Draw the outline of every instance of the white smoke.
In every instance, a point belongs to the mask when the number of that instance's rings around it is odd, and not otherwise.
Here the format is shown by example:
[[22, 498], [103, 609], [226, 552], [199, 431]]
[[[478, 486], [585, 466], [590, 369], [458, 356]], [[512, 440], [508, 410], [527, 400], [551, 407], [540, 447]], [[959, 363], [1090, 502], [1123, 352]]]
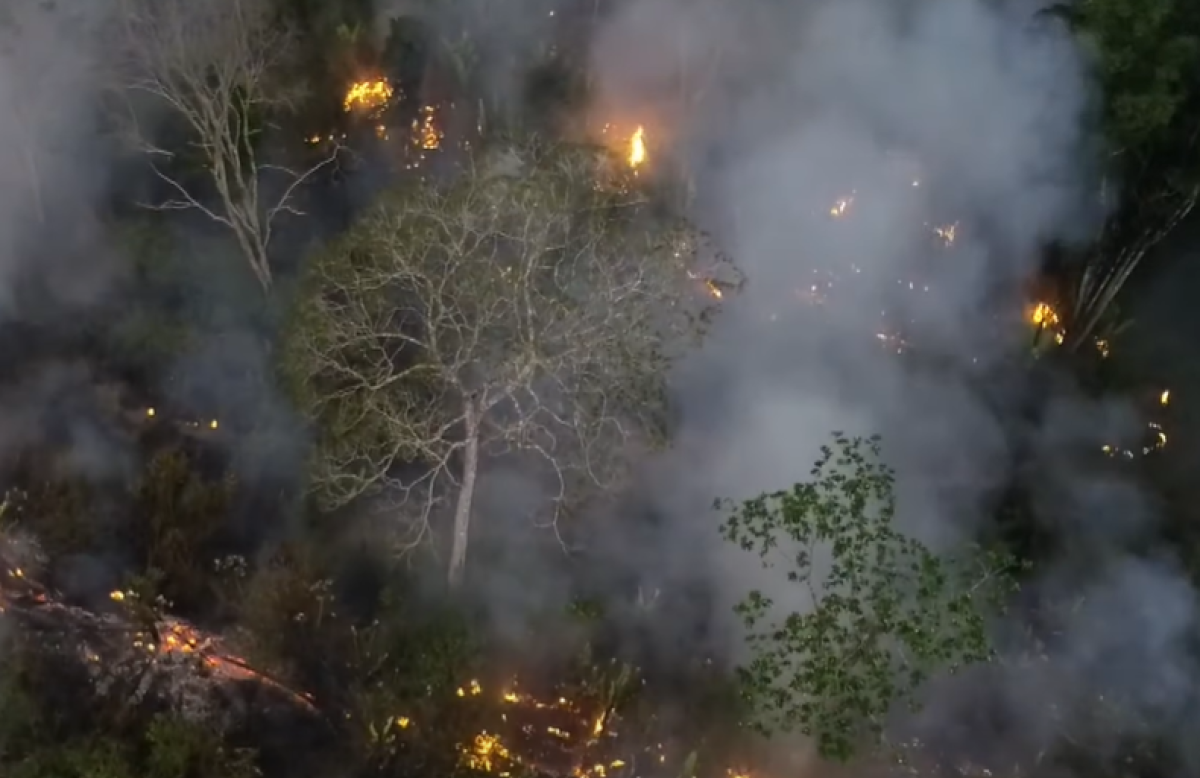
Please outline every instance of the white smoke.
[[[1089, 615], [1054, 648], [1056, 661], [1069, 670], [1056, 686], [1005, 703], [1037, 728], [1047, 707], [1066, 696], [1081, 700], [1113, 676], [1127, 687], [1155, 690], [1134, 702], [1160, 711], [1181, 709], [1182, 693], [1163, 691], [1196, 680], [1176, 645], [1194, 623], [1193, 592], [1171, 564], [1133, 560], [1124, 547], [1152, 527], [1137, 489], [1101, 484], [1065, 460], [1070, 449], [1091, 445], [1122, 422], [1106, 410], [1083, 404], [1069, 387], [1060, 392], [1035, 431], [1017, 415], [1028, 374], [1020, 357], [1030, 346], [1019, 316], [1046, 243], [1086, 238], [1098, 221], [1089, 108], [1094, 97], [1087, 62], [1066, 30], [1038, 13], [1038, 4], [976, 0], [815, 0], [786, 4], [634, 0], [605, 27], [593, 50], [605, 109], [633, 113], [645, 105], [687, 105], [670, 120], [696, 179], [697, 208], [748, 277], [747, 287], [729, 305], [711, 341], [679, 378], [683, 441], [670, 456], [653, 491], [667, 524], [656, 559], [658, 574], [687, 581], [701, 578], [718, 591], [717, 617], [750, 589], [787, 583], [763, 577], [758, 559], [722, 544], [707, 506], [715, 496], [742, 498], [802, 481], [831, 430], [883, 435], [890, 463], [898, 470], [901, 524], [941, 549], [971, 540], [995, 508], [993, 497], [1011, 475], [1014, 459], [1051, 485], [1044, 521], [1077, 527], [1096, 566], [1077, 566], [1077, 553], [1046, 574], [1045, 589], [1086, 598]], [[1173, 607], [1135, 632], [1116, 626], [1119, 613], [1150, 612], [1161, 599]], [[901, 359], [875, 336], [901, 332], [915, 359]], [[716, 642], [736, 654], [737, 629], [727, 617]], [[954, 246], [940, 247], [934, 227], [956, 223]], [[1037, 456], [1016, 455], [1015, 440], [1037, 439]], [[852, 201], [839, 219], [829, 211], [840, 197]], [[815, 295], [827, 299], [823, 306], [798, 301]], [[698, 102], [685, 99], [688, 90], [706, 92]]]

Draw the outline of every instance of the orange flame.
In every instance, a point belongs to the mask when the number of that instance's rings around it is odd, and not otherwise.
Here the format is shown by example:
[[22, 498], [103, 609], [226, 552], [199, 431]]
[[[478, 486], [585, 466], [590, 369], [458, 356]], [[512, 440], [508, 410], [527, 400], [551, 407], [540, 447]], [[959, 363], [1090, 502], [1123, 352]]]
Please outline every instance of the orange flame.
[[645, 132], [644, 127], [639, 125], [635, 130], [631, 137], [629, 142], [628, 163], [630, 167], [636, 169], [644, 164], [647, 159], [647, 151], [645, 141]]

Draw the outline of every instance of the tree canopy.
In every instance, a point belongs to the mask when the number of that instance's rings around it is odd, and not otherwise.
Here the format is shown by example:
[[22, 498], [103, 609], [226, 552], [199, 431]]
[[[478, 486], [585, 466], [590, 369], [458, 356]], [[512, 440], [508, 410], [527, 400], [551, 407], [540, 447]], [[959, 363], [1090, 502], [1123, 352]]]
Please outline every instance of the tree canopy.
[[970, 558], [943, 558], [895, 527], [894, 472], [882, 462], [879, 439], [849, 438], [837, 432], [812, 469], [810, 480], [736, 504], [723, 504], [731, 512], [722, 529], [727, 540], [761, 557], [765, 567], [780, 569], [771, 594], [752, 590], [736, 608], [746, 627], [751, 659], [740, 671], [744, 690], [754, 707], [756, 728], [767, 735], [796, 730], [813, 738], [824, 756], [848, 760], [865, 742], [882, 734], [885, 718], [898, 701], [917, 702], [922, 683], [938, 673], [989, 660], [992, 655], [985, 621], [990, 595], [1005, 593], [1009, 563], [1003, 557], [973, 554]]
[[426, 538], [447, 500], [454, 503], [451, 579], [461, 576], [476, 481], [485, 458], [519, 457], [541, 475], [550, 526], [582, 495], [616, 488], [632, 447], [653, 445], [662, 437], [666, 420], [666, 371], [674, 357], [701, 332], [712, 301], [692, 279], [704, 244], [692, 228], [652, 209], [619, 157], [595, 148], [535, 145], [490, 149], [445, 186], [409, 186], [386, 195], [347, 235], [314, 258], [287, 337], [285, 364], [303, 408], [322, 426], [313, 483], [328, 505], [339, 505], [369, 493], [399, 498], [396, 519], [410, 545]]

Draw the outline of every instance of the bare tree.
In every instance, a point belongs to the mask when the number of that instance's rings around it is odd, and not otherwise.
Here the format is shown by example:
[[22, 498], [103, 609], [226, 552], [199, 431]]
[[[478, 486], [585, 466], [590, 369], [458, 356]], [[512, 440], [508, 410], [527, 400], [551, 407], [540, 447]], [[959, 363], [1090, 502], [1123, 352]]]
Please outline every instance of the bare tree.
[[429, 538], [439, 517], [453, 521], [448, 576], [452, 586], [462, 579], [478, 479], [486, 463], [503, 456], [545, 479], [547, 499], [538, 503], [540, 518], [553, 528], [570, 502], [619, 485], [632, 449], [660, 439], [665, 430], [665, 370], [683, 345], [701, 334], [715, 300], [693, 279], [702, 241], [688, 226], [651, 216], [648, 204], [631, 190], [624, 162], [594, 149], [509, 149], [476, 162], [448, 187], [422, 186], [397, 193], [380, 202], [343, 240], [310, 264], [309, 285], [289, 334], [285, 362], [305, 408], [321, 423], [324, 433], [314, 474], [316, 490], [334, 507], [371, 492], [400, 496], [403, 551]]
[[[294, 205], [296, 190], [322, 168], [334, 162], [340, 149], [335, 147], [314, 164], [298, 170], [264, 162], [257, 145], [264, 120], [293, 108], [295, 95], [280, 79], [294, 50], [292, 35], [279, 25], [267, 0], [120, 0], [118, 22], [123, 33], [116, 85], [127, 99], [132, 136], [137, 147], [148, 155], [154, 173], [173, 193], [173, 197], [148, 206], [161, 210], [196, 210], [231, 231], [264, 292], [270, 292], [273, 283], [269, 254], [275, 220], [283, 213], [298, 213]], [[209, 206], [196, 185], [166, 165], [178, 156], [155, 142], [138, 117], [145, 107], [165, 106], [190, 131], [192, 147], [203, 161], [207, 182], [215, 191], [217, 204]], [[268, 175], [280, 180], [273, 193], [263, 193]]]

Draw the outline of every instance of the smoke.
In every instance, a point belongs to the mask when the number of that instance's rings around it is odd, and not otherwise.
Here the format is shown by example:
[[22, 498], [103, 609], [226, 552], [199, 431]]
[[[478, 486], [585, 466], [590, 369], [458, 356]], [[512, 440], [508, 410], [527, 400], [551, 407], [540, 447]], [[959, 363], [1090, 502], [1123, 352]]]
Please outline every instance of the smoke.
[[[1044, 742], [1051, 733], [1045, 712], [1058, 703], [1089, 701], [1112, 687], [1126, 692], [1132, 710], [1179, 713], [1196, 677], [1179, 644], [1194, 627], [1194, 592], [1169, 559], [1135, 557], [1132, 547], [1153, 541], [1153, 511], [1135, 487], [1084, 470], [1077, 456], [1129, 424], [1123, 411], [1084, 403], [1068, 382], [1053, 380], [1036, 422], [1021, 413], [1030, 405], [1029, 336], [1018, 318], [1045, 243], [1084, 240], [1103, 215], [1095, 202], [1089, 66], [1063, 28], [1037, 15], [1038, 5], [1025, 2], [851, 0], [732, 4], [636, 0], [607, 22], [592, 48], [601, 110], [634, 116], [648, 105], [695, 180], [696, 209], [748, 276], [747, 288], [730, 303], [706, 349], [682, 369], [677, 383], [683, 419], [679, 445], [650, 480], [662, 530], [638, 557], [657, 580], [677, 585], [701, 580], [716, 593], [710, 638], [715, 650], [736, 658], [741, 648], [727, 609], [753, 587], [803, 609], [781, 577], [765, 577], [757, 559], [721, 543], [709, 505], [714, 496], [743, 498], [803, 480], [831, 430], [881, 435], [899, 479], [900, 525], [940, 549], [949, 550], [978, 537], [1015, 465], [1037, 486], [1039, 519], [1080, 538], [1034, 587], [1051, 599], [1086, 602], [1048, 651], [1055, 683], [1042, 685], [1015, 668], [999, 703], [1017, 726], [1004, 743]], [[925, 730], [935, 731], [960, 712], [961, 697], [948, 694], [928, 707]], [[946, 247], [934, 229], [954, 223], [954, 244]], [[1134, 612], [1143, 623], [1132, 629], [1124, 617]]]
[[[38, 262], [34, 272], [52, 300], [73, 305], [95, 303], [113, 271], [112, 258], [97, 249], [99, 228], [94, 210], [104, 178], [106, 160], [100, 148], [94, 110], [97, 88], [93, 55], [96, 29], [103, 16], [103, 4], [20, 1], [8, 3], [0, 14], [0, 105], [4, 106], [0, 127], [0, 285], [0, 303], [8, 317], [17, 315], [13, 286], [24, 263]], [[89, 253], [85, 262], [79, 258], [85, 246]]]

